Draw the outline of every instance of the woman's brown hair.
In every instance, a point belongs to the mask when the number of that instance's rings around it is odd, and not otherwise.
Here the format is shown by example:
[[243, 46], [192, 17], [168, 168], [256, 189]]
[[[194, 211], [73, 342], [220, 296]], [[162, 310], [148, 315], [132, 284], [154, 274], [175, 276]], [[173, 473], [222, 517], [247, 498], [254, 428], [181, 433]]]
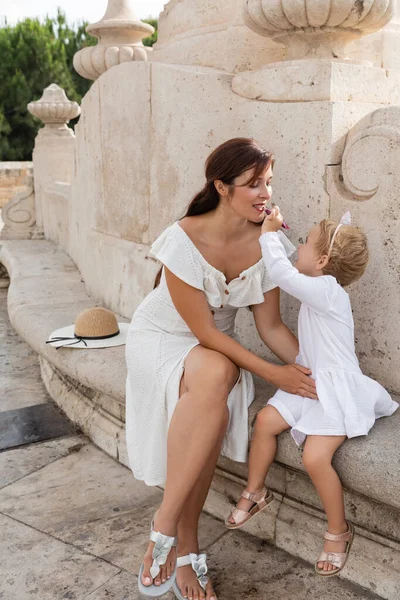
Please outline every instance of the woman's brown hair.
[[[253, 174], [244, 185], [252, 185], [259, 177], [274, 161], [273, 154], [262, 147], [252, 138], [233, 138], [218, 146], [208, 157], [205, 164], [205, 173], [206, 181], [201, 191], [197, 193], [191, 201], [183, 217], [201, 215], [214, 210], [219, 206], [220, 198], [214, 182], [218, 180], [233, 188], [229, 191], [232, 195], [235, 179], [250, 169], [254, 169]], [[156, 278], [154, 287], [158, 287], [161, 277], [162, 267]]]

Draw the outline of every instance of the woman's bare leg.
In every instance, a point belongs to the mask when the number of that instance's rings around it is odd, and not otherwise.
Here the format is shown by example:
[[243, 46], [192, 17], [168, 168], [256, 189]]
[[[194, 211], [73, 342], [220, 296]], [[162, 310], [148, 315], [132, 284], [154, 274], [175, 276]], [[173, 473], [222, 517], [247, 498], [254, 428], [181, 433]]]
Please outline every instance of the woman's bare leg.
[[[307, 436], [303, 454], [303, 463], [313, 483], [320, 498], [327, 516], [328, 524], [328, 531], [333, 534], [339, 534], [348, 531], [348, 526], [345, 517], [345, 511], [342, 485], [338, 476], [332, 465], [332, 460], [335, 452], [345, 440], [346, 436]], [[346, 548], [346, 542], [334, 542], [325, 540], [324, 549], [327, 552], [344, 552]], [[318, 563], [318, 567], [327, 571], [331, 571], [335, 568], [331, 563], [324, 561]]]
[[[178, 524], [178, 556], [184, 556], [193, 552], [198, 554], [200, 550], [198, 540], [198, 526], [199, 520], [212, 480], [214, 474], [217, 461], [220, 455], [222, 443], [224, 438], [229, 419], [229, 412], [226, 408], [226, 418], [222, 428], [220, 438], [207, 463], [200, 477], [188, 498], [181, 515], [181, 518]], [[186, 567], [180, 567], [177, 573], [177, 584], [183, 596], [194, 600], [207, 598], [207, 600], [216, 600], [211, 581], [207, 584], [206, 594], [197, 581], [194, 571], [190, 565]]]
[[[226, 422], [227, 398], [238, 377], [239, 370], [232, 362], [220, 353], [198, 346], [189, 353], [185, 363], [184, 382], [187, 390], [179, 399], [171, 420], [168, 436], [167, 461], [167, 478], [163, 501], [155, 517], [155, 529], [166, 535], [175, 536], [184, 507], [191, 493], [201, 476], [212, 454], [219, 442], [222, 428]], [[160, 585], [174, 569], [176, 554], [173, 549], [166, 564], [161, 567], [160, 573], [154, 580], [154, 585]], [[152, 562], [152, 552], [154, 544], [150, 543], [144, 559], [143, 585], [151, 585], [150, 569]]]
[[[265, 484], [265, 479], [272, 464], [275, 458], [277, 447], [277, 436], [290, 427], [277, 410], [272, 406], [267, 406], [258, 413], [251, 445], [249, 457], [249, 474], [246, 489], [253, 493], [260, 492]], [[255, 503], [241, 497], [236, 507], [242, 510], [249, 511]], [[232, 524], [235, 522], [232, 515], [229, 520]]]

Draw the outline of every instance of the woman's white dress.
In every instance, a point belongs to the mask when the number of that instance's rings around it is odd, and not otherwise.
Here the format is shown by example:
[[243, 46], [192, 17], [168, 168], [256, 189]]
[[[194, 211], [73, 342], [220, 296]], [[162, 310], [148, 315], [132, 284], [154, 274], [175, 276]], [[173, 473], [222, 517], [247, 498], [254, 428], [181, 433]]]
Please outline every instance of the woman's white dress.
[[[179, 388], [186, 356], [199, 342], [175, 309], [163, 274], [159, 286], [146, 297], [135, 312], [129, 329], [126, 350], [128, 373], [126, 389], [126, 433], [129, 462], [135, 477], [149, 485], [162, 485], [166, 480], [167, 433], [172, 414], [179, 398]], [[235, 319], [238, 308], [264, 302], [264, 294], [276, 286], [270, 279], [262, 259], [227, 284], [225, 276], [207, 262], [188, 236], [177, 222], [165, 230], [152, 246], [151, 253], [174, 274], [192, 287], [204, 291], [218, 329], [234, 338]], [[254, 399], [254, 386], [251, 373], [241, 368], [240, 376], [228, 399], [230, 418], [227, 432], [223, 443], [222, 454], [236, 461], [245, 462], [247, 458], [248, 444], [248, 408]], [[290, 255], [295, 249], [282, 233], [282, 241]]]
[[340, 436], [354, 437], [367, 434], [377, 418], [392, 415], [398, 407], [384, 388], [377, 382], [362, 374], [355, 352], [354, 341], [354, 324], [349, 296], [333, 276], [311, 277], [301, 274], [288, 260], [279, 235], [275, 233], [266, 233], [260, 239], [263, 257], [269, 275], [276, 285], [302, 302], [298, 319], [299, 353], [296, 362], [311, 369], [316, 382], [318, 401], [287, 393], [279, 389], [268, 403], [275, 407], [292, 428], [291, 434], [298, 445], [303, 443], [307, 435]]

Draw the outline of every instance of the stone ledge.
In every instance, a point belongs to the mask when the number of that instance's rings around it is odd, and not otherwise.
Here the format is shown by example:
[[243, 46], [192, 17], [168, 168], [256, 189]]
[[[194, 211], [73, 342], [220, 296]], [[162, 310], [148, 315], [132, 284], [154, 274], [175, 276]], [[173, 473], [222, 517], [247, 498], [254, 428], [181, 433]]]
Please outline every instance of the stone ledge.
[[[124, 347], [98, 350], [58, 351], [44, 343], [52, 330], [74, 321], [79, 311], [96, 304], [87, 294], [79, 272], [71, 259], [49, 241], [13, 241], [0, 246], [0, 261], [7, 269], [11, 281], [8, 297], [9, 319], [21, 337], [39, 354], [43, 380], [51, 396], [61, 408], [98, 446], [125, 465], [127, 458], [124, 432], [126, 367]], [[347, 513], [357, 527], [361, 557], [354, 559], [342, 576], [364, 586], [390, 600], [400, 597], [400, 573], [398, 569], [400, 552], [400, 485], [397, 434], [400, 428], [400, 410], [392, 418], [380, 420], [367, 438], [350, 440], [335, 455], [335, 465], [344, 484]], [[312, 561], [319, 546], [324, 517], [317, 495], [302, 466], [300, 452], [292, 441], [289, 432], [280, 437], [277, 461], [271, 470], [267, 483], [275, 491], [276, 501], [269, 511], [249, 526], [249, 533], [268, 539], [287, 551]], [[226, 515], [229, 503], [238, 496], [246, 476], [246, 466], [222, 458], [205, 508], [220, 518]], [[258, 382], [256, 400], [251, 408], [250, 422], [273, 391], [271, 386]], [[374, 563], [374, 573], [365, 570], [372, 555]]]
[[[89, 350], [59, 351], [45, 343], [52, 331], [74, 322], [77, 315], [85, 309], [98, 304], [86, 294], [84, 283], [74, 262], [51, 242], [42, 240], [12, 240], [4, 243], [0, 250], [0, 262], [6, 267], [11, 281], [8, 296], [8, 310], [11, 323], [21, 337], [41, 356], [70, 378], [89, 388], [112, 397], [124, 405], [126, 371], [124, 346], [100, 349], [96, 352]], [[117, 316], [120, 321], [129, 322], [125, 318]]]
[[[112, 398], [113, 402], [121, 405], [119, 417], [115, 408], [112, 412], [114, 418], [124, 419], [126, 367], [124, 347], [102, 349], [95, 352], [91, 350], [73, 350], [59, 351], [45, 344], [48, 333], [73, 321], [79, 312], [96, 304], [87, 294], [79, 272], [71, 259], [49, 241], [13, 241], [1, 245], [0, 261], [8, 271], [11, 281], [8, 297], [8, 309], [11, 322], [18, 333], [52, 368], [71, 380], [99, 395]], [[400, 409], [392, 417], [378, 421], [368, 437], [350, 440], [340, 448], [335, 457], [335, 464], [346, 488], [400, 510], [400, 478], [397, 443], [398, 433], [400, 429]], [[280, 437], [277, 462], [303, 472], [301, 455], [288, 432]], [[250, 410], [251, 422], [273, 391], [272, 387], [259, 382], [257, 397]], [[246, 466], [227, 460], [222, 460], [225, 469], [245, 478]]]

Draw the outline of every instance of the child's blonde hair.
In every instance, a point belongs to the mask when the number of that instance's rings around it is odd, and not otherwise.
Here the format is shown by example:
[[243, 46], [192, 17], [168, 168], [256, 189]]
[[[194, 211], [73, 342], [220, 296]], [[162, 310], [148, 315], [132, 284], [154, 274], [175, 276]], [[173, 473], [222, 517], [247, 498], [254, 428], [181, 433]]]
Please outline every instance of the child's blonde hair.
[[344, 287], [358, 280], [364, 273], [368, 263], [369, 255], [367, 240], [366, 236], [362, 231], [355, 227], [350, 225], [342, 225], [337, 232], [334, 241], [332, 248], [330, 249], [331, 243], [338, 223], [330, 219], [326, 219], [320, 222], [320, 235], [315, 247], [320, 256], [329, 255], [329, 261], [323, 269], [324, 275], [330, 275], [336, 278], [339, 283]]

